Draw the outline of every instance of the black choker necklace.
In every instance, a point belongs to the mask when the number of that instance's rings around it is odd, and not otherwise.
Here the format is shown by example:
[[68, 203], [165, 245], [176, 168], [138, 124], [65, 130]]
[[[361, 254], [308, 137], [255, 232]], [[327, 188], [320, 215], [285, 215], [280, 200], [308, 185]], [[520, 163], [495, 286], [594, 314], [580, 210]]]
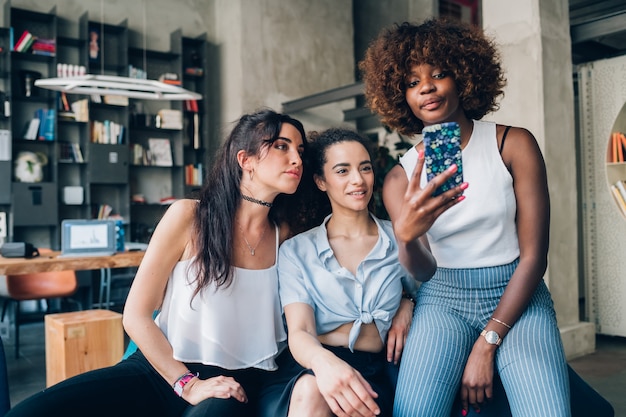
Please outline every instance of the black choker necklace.
[[273, 206], [273, 203], [267, 202], [268, 201], [259, 200], [249, 196], [243, 194], [241, 195], [243, 199], [248, 201], [254, 203], [270, 208]]

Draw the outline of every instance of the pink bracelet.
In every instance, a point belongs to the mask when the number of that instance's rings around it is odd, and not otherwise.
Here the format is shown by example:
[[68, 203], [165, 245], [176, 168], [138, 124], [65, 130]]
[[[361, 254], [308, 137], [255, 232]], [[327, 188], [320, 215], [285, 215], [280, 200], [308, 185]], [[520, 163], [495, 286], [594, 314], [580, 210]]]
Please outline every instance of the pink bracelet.
[[197, 371], [195, 374], [190, 371], [187, 371], [182, 375], [174, 382], [172, 386], [175, 393], [180, 397], [182, 397], [183, 391], [184, 388], [189, 381], [195, 377], [199, 377], [199, 373]]

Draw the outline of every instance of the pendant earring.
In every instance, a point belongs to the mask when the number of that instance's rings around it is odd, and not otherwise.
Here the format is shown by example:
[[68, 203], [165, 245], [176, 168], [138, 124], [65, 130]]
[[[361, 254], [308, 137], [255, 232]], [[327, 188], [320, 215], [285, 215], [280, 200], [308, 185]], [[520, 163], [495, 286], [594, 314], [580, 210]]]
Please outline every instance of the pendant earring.
[[254, 170], [250, 170], [252, 171], [249, 171], [249, 175], [250, 181], [252, 181], [254, 176]]

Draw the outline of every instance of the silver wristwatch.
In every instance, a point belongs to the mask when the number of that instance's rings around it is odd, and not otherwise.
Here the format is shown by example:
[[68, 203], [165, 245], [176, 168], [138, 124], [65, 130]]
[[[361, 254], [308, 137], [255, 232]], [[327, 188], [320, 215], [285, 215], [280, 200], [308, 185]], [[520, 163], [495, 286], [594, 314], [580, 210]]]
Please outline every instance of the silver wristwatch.
[[486, 342], [493, 345], [500, 346], [502, 342], [502, 338], [500, 337], [498, 333], [492, 330], [486, 331], [488, 330], [483, 330], [480, 335], [485, 338]]

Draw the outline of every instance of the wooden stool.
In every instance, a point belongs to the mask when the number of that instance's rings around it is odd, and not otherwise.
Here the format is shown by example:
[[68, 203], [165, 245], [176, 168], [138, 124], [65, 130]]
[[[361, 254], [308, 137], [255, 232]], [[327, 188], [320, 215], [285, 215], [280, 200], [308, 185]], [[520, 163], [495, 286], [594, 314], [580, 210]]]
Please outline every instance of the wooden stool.
[[95, 309], [82, 311], [45, 315], [45, 322], [46, 387], [83, 372], [113, 365], [120, 361], [123, 355], [124, 341], [124, 335], [122, 323], [122, 314], [108, 310]]

